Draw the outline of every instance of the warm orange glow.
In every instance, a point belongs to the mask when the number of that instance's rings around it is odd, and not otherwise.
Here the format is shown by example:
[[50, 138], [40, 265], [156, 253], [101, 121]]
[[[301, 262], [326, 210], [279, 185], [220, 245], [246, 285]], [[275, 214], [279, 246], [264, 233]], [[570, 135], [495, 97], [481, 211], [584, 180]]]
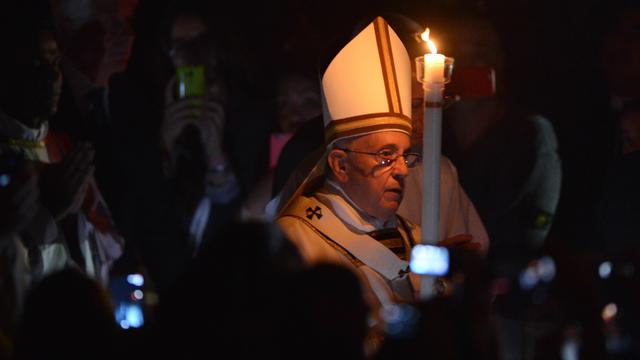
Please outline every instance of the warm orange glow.
[[429, 40], [429, 36], [430, 32], [429, 28], [426, 28], [424, 32], [421, 35], [422, 40], [426, 42]]
[[433, 41], [429, 40], [428, 40], [427, 44], [432, 54], [437, 54], [437, 49]]
[[427, 28], [426, 27], [425, 32], [424, 31], [421, 35], [422, 40], [426, 42], [429, 49], [432, 54], [436, 54], [437, 53], [437, 49], [434, 42], [429, 38], [430, 32], [429, 28]]

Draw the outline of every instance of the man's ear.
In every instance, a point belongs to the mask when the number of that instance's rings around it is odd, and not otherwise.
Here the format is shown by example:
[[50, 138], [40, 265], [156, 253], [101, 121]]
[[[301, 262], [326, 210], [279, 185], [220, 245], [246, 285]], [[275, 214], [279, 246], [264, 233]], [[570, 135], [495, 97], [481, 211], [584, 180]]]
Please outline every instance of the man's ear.
[[334, 177], [338, 182], [343, 183], [348, 180], [347, 169], [348, 166], [347, 161], [347, 153], [342, 150], [338, 149], [332, 149], [328, 155], [327, 163]]

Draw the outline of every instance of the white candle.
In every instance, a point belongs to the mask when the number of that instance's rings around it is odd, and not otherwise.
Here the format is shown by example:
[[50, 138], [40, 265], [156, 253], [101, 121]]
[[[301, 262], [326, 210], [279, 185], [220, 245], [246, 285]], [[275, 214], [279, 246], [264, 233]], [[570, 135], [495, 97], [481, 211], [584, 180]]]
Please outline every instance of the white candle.
[[433, 53], [429, 53], [424, 55], [424, 63], [425, 69], [424, 78], [425, 82], [433, 84], [440, 84], [441, 87], [444, 82], [444, 72], [445, 56], [442, 54]]
[[441, 106], [442, 98], [442, 90], [431, 89], [425, 93], [425, 103], [434, 105], [426, 105], [423, 120], [423, 145], [422, 149], [423, 159], [423, 188], [421, 229], [422, 231], [422, 243], [435, 245], [439, 242], [440, 178], [441, 136], [442, 110]]
[[423, 244], [437, 244], [439, 240], [440, 170], [441, 136], [442, 106], [445, 77], [445, 55], [437, 53], [437, 49], [434, 43], [429, 38], [429, 28], [422, 34], [422, 38], [426, 43], [431, 53], [423, 54], [423, 75], [421, 80], [424, 92], [423, 149], [423, 186], [422, 217], [421, 221]]
[[425, 41], [430, 52], [424, 55], [424, 75], [422, 80], [425, 89], [443, 86], [445, 78], [444, 74], [445, 56], [437, 53], [437, 49], [434, 42], [429, 38], [430, 32], [429, 28], [427, 28], [424, 33], [421, 34], [421, 38]]
[[[425, 40], [431, 52], [424, 55], [424, 73], [421, 80], [423, 85], [424, 93], [423, 146], [423, 190], [421, 227], [422, 231], [422, 244], [436, 245], [439, 241], [440, 179], [441, 133], [443, 91], [445, 80], [445, 55], [437, 53], [435, 45], [429, 38], [428, 28], [421, 36]], [[424, 300], [428, 299], [435, 295], [434, 285], [435, 277], [426, 275], [421, 277], [420, 292], [420, 297]]]

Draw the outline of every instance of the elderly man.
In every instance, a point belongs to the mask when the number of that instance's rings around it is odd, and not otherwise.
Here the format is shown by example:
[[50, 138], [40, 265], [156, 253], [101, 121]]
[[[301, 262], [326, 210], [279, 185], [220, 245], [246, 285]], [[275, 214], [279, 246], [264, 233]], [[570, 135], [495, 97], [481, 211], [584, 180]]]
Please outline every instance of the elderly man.
[[[349, 42], [332, 60], [322, 76], [323, 110], [326, 151], [321, 160], [289, 199], [285, 198], [277, 222], [285, 233], [298, 247], [303, 257], [310, 263], [328, 262], [342, 263], [357, 269], [372, 296], [373, 308], [416, 299], [418, 290], [417, 277], [409, 273], [407, 262], [412, 246], [420, 240], [420, 228], [396, 214], [404, 195], [405, 181], [411, 167], [417, 165], [420, 155], [409, 152], [411, 129], [411, 64], [407, 51], [398, 37], [384, 19], [378, 17]], [[446, 240], [447, 245], [467, 244], [470, 240], [468, 235]]]

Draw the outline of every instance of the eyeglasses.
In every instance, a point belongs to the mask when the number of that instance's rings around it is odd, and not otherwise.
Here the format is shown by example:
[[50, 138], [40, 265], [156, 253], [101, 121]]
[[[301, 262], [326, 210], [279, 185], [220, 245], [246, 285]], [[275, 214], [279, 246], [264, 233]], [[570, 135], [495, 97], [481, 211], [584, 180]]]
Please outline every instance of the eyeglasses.
[[407, 153], [401, 154], [394, 151], [390, 149], [383, 149], [375, 153], [371, 152], [366, 152], [358, 151], [342, 148], [337, 147], [337, 149], [350, 153], [362, 154], [374, 156], [377, 158], [381, 167], [391, 167], [401, 155], [404, 159], [405, 165], [409, 168], [415, 167], [420, 159], [421, 159], [421, 155], [417, 153]]

